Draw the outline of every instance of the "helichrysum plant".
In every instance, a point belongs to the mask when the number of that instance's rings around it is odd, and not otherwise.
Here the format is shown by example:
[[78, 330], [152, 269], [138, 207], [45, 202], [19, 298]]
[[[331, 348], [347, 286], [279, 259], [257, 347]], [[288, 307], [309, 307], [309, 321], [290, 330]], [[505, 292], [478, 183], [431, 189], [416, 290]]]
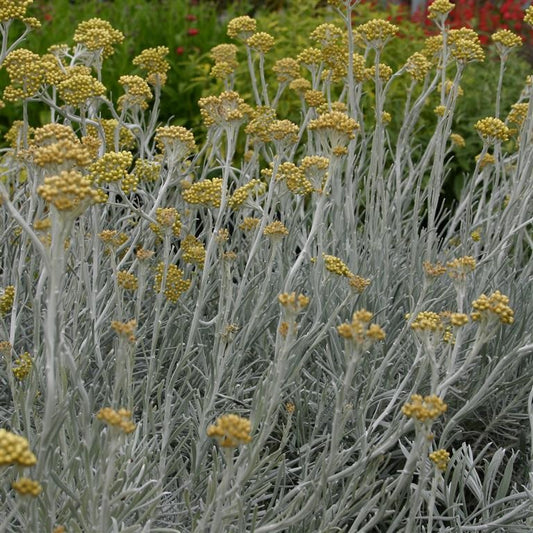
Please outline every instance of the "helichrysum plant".
[[[24, 48], [24, 37], [39, 24], [27, 15], [31, 0], [4, 2], [0, 7], [0, 62], [9, 77], [2, 103], [21, 112], [6, 137], [0, 163], [0, 464], [5, 474], [0, 483], [0, 531], [306, 532], [527, 531], [533, 528], [531, 460], [533, 414], [531, 356], [533, 202], [531, 77], [508, 110], [504, 103], [506, 68], [522, 42], [506, 28], [498, 29], [488, 52], [472, 28], [448, 28], [455, 3], [435, 0], [427, 11], [435, 33], [398, 68], [387, 64], [387, 50], [404, 37], [395, 23], [379, 18], [357, 23], [357, 0], [331, 0], [310, 34], [284, 58], [273, 57], [281, 42], [275, 27], [245, 15], [227, 21], [228, 42], [217, 44], [204, 60], [214, 88], [197, 102], [202, 136], [177, 123], [160, 120], [161, 102], [169, 92], [169, 48], [161, 44], [140, 52], [125, 71], [113, 73], [121, 94], [113, 94], [104, 64], [129, 38], [103, 19], [93, 17], [73, 29], [73, 39], [40, 55]], [[487, 53], [501, 63], [493, 107], [479, 120], [457, 113], [462, 79], [472, 64], [484, 61]], [[454, 154], [467, 142], [454, 127], [466, 123], [482, 144], [455, 205], [446, 205], [443, 190]], [[49, 108], [49, 124], [33, 125], [31, 112], [36, 102]], [[523, 23], [533, 24], [529, 7]]]

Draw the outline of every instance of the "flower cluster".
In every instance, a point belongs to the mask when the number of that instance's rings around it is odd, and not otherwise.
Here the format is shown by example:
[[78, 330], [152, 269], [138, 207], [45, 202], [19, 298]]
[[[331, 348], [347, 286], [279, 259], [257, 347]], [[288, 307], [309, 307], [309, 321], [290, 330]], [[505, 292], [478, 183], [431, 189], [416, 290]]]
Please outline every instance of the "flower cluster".
[[238, 67], [237, 56], [237, 46], [233, 44], [223, 43], [212, 48], [210, 53], [211, 57], [215, 62], [215, 64], [212, 68], [210, 74], [217, 79], [225, 79], [235, 72], [236, 68]]
[[444, 449], [440, 449], [429, 454], [430, 460], [434, 463], [438, 470], [445, 471], [447, 468], [450, 457], [450, 454]]
[[281, 164], [277, 178], [279, 179], [283, 179], [287, 187], [293, 194], [302, 195], [308, 194], [314, 191], [314, 188], [311, 182], [306, 178], [304, 170], [291, 162], [286, 162]]
[[101, 51], [102, 58], [106, 58], [113, 54], [113, 45], [122, 43], [124, 39], [124, 35], [120, 31], [113, 28], [109, 22], [98, 18], [94, 18], [81, 22], [77, 27], [74, 34], [74, 41], [85, 46], [88, 50], [95, 51]]
[[27, 439], [12, 433], [4, 429], [0, 429], [0, 467], [2, 466], [17, 465], [23, 467], [29, 467], [36, 464], [36, 457], [31, 451]]
[[135, 342], [135, 331], [137, 324], [136, 320], [132, 319], [127, 322], [113, 321], [111, 323], [111, 327], [120, 337], [124, 337], [127, 341], [131, 343]]
[[284, 308], [292, 313], [296, 314], [300, 312], [308, 306], [310, 298], [302, 294], [295, 295], [297, 293], [293, 292], [291, 293], [282, 293], [278, 295], [278, 301]]
[[147, 73], [146, 81], [153, 86], [160, 86], [165, 84], [167, 79], [167, 72], [171, 67], [165, 58], [169, 53], [169, 49], [164, 46], [157, 46], [159, 47], [145, 49], [137, 56], [132, 61], [134, 65], [138, 66]]
[[362, 309], [357, 311], [353, 314], [351, 323], [344, 323], [338, 326], [337, 330], [340, 336], [353, 342], [364, 349], [371, 345], [372, 343], [385, 339], [385, 333], [379, 325], [371, 322], [373, 314], [365, 309]]
[[39, 186], [37, 190], [38, 194], [47, 202], [51, 204], [59, 211], [69, 211], [76, 214], [80, 213], [93, 202], [97, 202], [99, 198], [98, 192], [92, 188], [92, 181], [77, 171], [64, 171], [56, 176], [46, 177], [44, 180], [44, 185]]
[[165, 284], [164, 288], [162, 287], [163, 281], [163, 277], [165, 270], [165, 264], [161, 261], [156, 268], [156, 273], [154, 281], [154, 291], [159, 292], [163, 289], [164, 294], [167, 299], [173, 303], [176, 303], [181, 295], [182, 294], [187, 291], [191, 283], [191, 280], [183, 278], [184, 272], [175, 265], [173, 264], [169, 265], [166, 274]]
[[476, 260], [471, 256], [465, 256], [458, 258], [454, 259], [448, 262], [446, 266], [446, 270], [450, 278], [458, 280], [464, 280], [466, 277], [466, 275], [474, 271], [476, 266]]
[[122, 180], [126, 177], [133, 160], [133, 157], [131, 153], [127, 151], [120, 152], [108, 152], [91, 165], [89, 169], [90, 173], [90, 179], [97, 184], [108, 183]]
[[265, 32], [257, 32], [252, 35], [245, 40], [246, 45], [251, 49], [256, 51], [261, 54], [265, 54], [274, 46], [275, 42], [274, 38], [269, 34]]
[[182, 224], [178, 211], [174, 208], [157, 208], [156, 213], [156, 223], [150, 224], [150, 228], [158, 237], [162, 238], [164, 233], [172, 233], [176, 238], [180, 236]]
[[119, 287], [125, 290], [132, 291], [137, 290], [138, 286], [138, 281], [137, 277], [133, 274], [129, 272], [125, 271], [119, 271], [117, 274], [117, 282]]
[[58, 85], [58, 90], [60, 98], [68, 105], [77, 107], [89, 105], [90, 101], [102, 96], [106, 93], [106, 87], [100, 81], [88, 74], [80, 73], [73, 73]]
[[263, 234], [273, 240], [280, 240], [290, 233], [289, 232], [285, 225], [280, 221], [273, 221], [266, 226], [264, 230]]
[[22, 495], [29, 495], [35, 497], [39, 495], [42, 491], [42, 487], [39, 482], [28, 478], [23, 477], [11, 483], [12, 488], [17, 492]]
[[252, 439], [250, 435], [251, 428], [251, 424], [249, 420], [233, 413], [220, 416], [215, 423], [207, 428], [207, 435], [216, 439], [220, 446], [224, 448], [235, 448], [242, 444], [250, 443]]
[[15, 101], [32, 97], [38, 92], [45, 79], [45, 70], [38, 55], [26, 49], [18, 49], [9, 53], [5, 59], [3, 65], [8, 73], [11, 83], [4, 90], [3, 98], [7, 101]]
[[514, 321], [514, 312], [509, 306], [509, 298], [497, 290], [489, 296], [483, 294], [472, 303], [474, 310], [471, 314], [472, 320], [477, 321], [491, 322], [496, 320], [504, 324], [512, 324]]
[[428, 18], [431, 20], [442, 20], [443, 16], [444, 18], [456, 7], [448, 0], [435, 0], [428, 6]]
[[245, 120], [247, 115], [251, 112], [250, 108], [244, 101], [236, 91], [225, 91], [218, 96], [211, 95], [200, 99], [198, 102], [200, 109], [200, 113], [206, 127], [217, 126], [226, 128], [239, 126]]
[[484, 142], [491, 144], [508, 141], [510, 134], [509, 128], [499, 119], [494, 117], [487, 117], [479, 120], [475, 123], [474, 127]]
[[218, 208], [221, 204], [222, 188], [223, 181], [222, 178], [213, 178], [204, 180], [191, 184], [182, 194], [183, 198], [187, 203], [195, 205], [203, 205], [209, 207], [214, 207]]
[[14, 360], [13, 365], [12, 372], [16, 379], [20, 381], [24, 380], [29, 374], [33, 366], [33, 362], [31, 357], [28, 352], [23, 352], [18, 358]]
[[357, 27], [356, 31], [358, 39], [359, 38], [370, 48], [381, 50], [389, 40], [395, 36], [399, 31], [399, 27], [386, 20], [380, 19], [373, 19]]
[[228, 24], [227, 31], [228, 36], [234, 39], [238, 39], [244, 41], [253, 35], [256, 31], [256, 27], [257, 25], [255, 19], [248, 16], [241, 16], [231, 19]]
[[0, 299], [0, 316], [5, 315], [11, 311], [14, 302], [15, 290], [15, 286], [6, 286], [3, 290]]
[[133, 75], [125, 75], [120, 77], [118, 81], [120, 85], [122, 85], [126, 93], [117, 100], [119, 110], [130, 109], [136, 109], [145, 110], [148, 106], [148, 102], [152, 97], [152, 92], [147, 82], [139, 76]]
[[183, 253], [182, 257], [185, 262], [197, 265], [199, 268], [203, 268], [205, 260], [206, 255], [206, 251], [204, 246], [202, 242], [192, 235], [188, 235], [181, 241], [181, 249]]
[[104, 407], [97, 413], [96, 418], [104, 422], [110, 426], [119, 430], [126, 434], [132, 433], [135, 430], [136, 426], [132, 419], [132, 412], [126, 409], [121, 408], [117, 411], [109, 407]]
[[357, 121], [346, 114], [338, 111], [332, 111], [323, 114], [309, 122], [309, 130], [316, 132], [318, 140], [321, 142], [325, 151], [329, 151], [334, 155], [339, 156], [347, 153], [346, 147], [351, 140], [355, 138], [356, 132], [360, 127]]
[[231, 209], [236, 210], [243, 206], [243, 205], [250, 197], [253, 193], [260, 194], [264, 192], [265, 188], [265, 184], [257, 179], [253, 179], [244, 185], [236, 189], [228, 200], [228, 204]]
[[158, 147], [163, 153], [167, 161], [172, 165], [182, 161], [186, 157], [197, 148], [195, 142], [193, 133], [189, 130], [181, 126], [163, 126], [156, 129], [155, 141]]
[[402, 413], [409, 418], [412, 418], [422, 423], [431, 422], [447, 411], [447, 406], [442, 399], [435, 395], [432, 395], [423, 397], [418, 394], [411, 395], [411, 403], [407, 402], [402, 408]]

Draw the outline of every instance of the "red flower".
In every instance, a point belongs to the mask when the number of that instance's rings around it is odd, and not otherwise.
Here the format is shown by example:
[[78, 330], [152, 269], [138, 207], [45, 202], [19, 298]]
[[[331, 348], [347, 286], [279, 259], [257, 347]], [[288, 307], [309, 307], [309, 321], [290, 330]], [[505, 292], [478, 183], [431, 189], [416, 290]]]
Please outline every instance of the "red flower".
[[196, 21], [197, 19], [197, 17], [195, 15], [191, 14], [187, 14], [185, 17], [186, 20], [189, 21]]
[[52, 21], [53, 18], [51, 14], [50, 13], [46, 13], [43, 15], [43, 19], [48, 22]]
[[183, 46], [179, 46], [175, 48], [175, 51], [176, 55], [183, 55], [185, 51], [185, 48]]
[[198, 35], [199, 31], [197, 28], [189, 28], [187, 31], [187, 35], [190, 36], [194, 36]]

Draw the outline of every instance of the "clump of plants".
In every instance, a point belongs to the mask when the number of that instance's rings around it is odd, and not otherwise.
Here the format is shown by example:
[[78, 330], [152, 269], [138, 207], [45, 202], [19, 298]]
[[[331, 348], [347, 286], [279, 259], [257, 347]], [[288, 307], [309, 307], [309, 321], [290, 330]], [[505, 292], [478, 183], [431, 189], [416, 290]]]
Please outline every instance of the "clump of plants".
[[[159, 113], [170, 76], [169, 49], [161, 44], [139, 52], [127, 71], [114, 74], [122, 93], [110, 95], [104, 65], [126, 39], [121, 31], [97, 16], [76, 26], [72, 44], [57, 44], [41, 55], [22, 47], [25, 35], [40, 23], [25, 14], [31, 0], [11, 1], [0, 7], [1, 63], [10, 79], [1, 96], [5, 105], [20, 105], [21, 115], [5, 137], [10, 146], [2, 151], [0, 186], [0, 391], [1, 531], [241, 532], [526, 530], [531, 528], [532, 338], [528, 326], [532, 313], [532, 81], [524, 78], [522, 96], [508, 110], [501, 105], [506, 65], [522, 42], [512, 31], [498, 30], [493, 36], [501, 67], [491, 110], [471, 124], [482, 145], [456, 207], [443, 209], [443, 187], [454, 150], [466, 141], [452, 128], [464, 74], [486, 55], [475, 30], [447, 26], [453, 3], [434, 0], [428, 15], [438, 32], [396, 69], [386, 63], [385, 51], [398, 37], [399, 27], [384, 18], [352, 23], [356, 0], [329, 0], [336, 19], [315, 25], [306, 46], [268, 65], [277, 37], [245, 14], [228, 21], [228, 41], [212, 48], [210, 73], [221, 89], [198, 100], [205, 141], [181, 124], [161, 123]], [[50, 122], [36, 125], [29, 120], [35, 104], [50, 109]], [[417, 136], [428, 105], [435, 121], [429, 137]], [[406, 87], [401, 104], [390, 105], [391, 88], [403, 79]], [[290, 118], [282, 114], [283, 102], [298, 106]], [[524, 22], [533, 26], [533, 8], [526, 9]], [[388, 132], [393, 119], [400, 121], [396, 135]], [[26, 29], [12, 32], [14, 19]], [[239, 90], [244, 75], [248, 92]]]

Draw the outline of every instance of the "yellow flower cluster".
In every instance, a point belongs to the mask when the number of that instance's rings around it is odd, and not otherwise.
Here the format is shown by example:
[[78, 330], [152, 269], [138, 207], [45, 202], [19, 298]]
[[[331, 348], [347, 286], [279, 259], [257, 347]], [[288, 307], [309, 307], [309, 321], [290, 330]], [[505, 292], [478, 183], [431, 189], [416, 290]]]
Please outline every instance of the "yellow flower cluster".
[[435, 0], [428, 6], [428, 18], [432, 20], [438, 19], [443, 16], [445, 16], [452, 11], [456, 6], [448, 0]]
[[225, 91], [218, 96], [213, 95], [205, 97], [199, 99], [198, 104], [200, 108], [200, 113], [205, 125], [208, 127], [215, 125], [223, 127], [233, 127], [241, 124], [251, 112], [250, 106], [247, 105], [237, 92], [233, 91]]
[[253, 50], [254, 50], [261, 54], [266, 54], [274, 46], [275, 42], [273, 36], [265, 32], [257, 32], [252, 35], [245, 40], [246, 45]]
[[383, 63], [379, 63], [377, 70], [375, 65], [367, 69], [368, 77], [370, 79], [375, 79], [377, 73], [378, 77], [383, 81], [388, 81], [394, 72], [390, 66]]
[[294, 91], [299, 95], [303, 97], [307, 91], [311, 89], [311, 82], [304, 78], [297, 78], [289, 83], [289, 89]]
[[289, 83], [294, 80], [300, 77], [300, 66], [299, 62], [295, 59], [291, 58], [283, 58], [276, 61], [272, 69], [275, 74], [276, 74], [276, 78], [279, 83]]
[[526, 9], [525, 13], [523, 21], [525, 22], [531, 26], [533, 26], [533, 6], [531, 5]]
[[164, 154], [166, 158], [174, 164], [181, 161], [197, 148], [193, 133], [189, 130], [181, 126], [163, 126], [157, 128], [155, 138], [156, 143], [158, 147]]
[[299, 167], [303, 172], [305, 177], [312, 185], [315, 191], [321, 192], [327, 178], [330, 160], [326, 157], [320, 156], [306, 156], [301, 161]]
[[44, 184], [37, 188], [37, 192], [45, 201], [50, 203], [59, 211], [75, 211], [84, 210], [90, 203], [97, 202], [99, 198], [98, 192], [92, 188], [92, 184], [91, 180], [76, 171], [63, 171], [58, 176], [45, 177]]
[[203, 268], [205, 260], [206, 255], [206, 251], [204, 246], [202, 242], [192, 235], [188, 235], [181, 241], [181, 247], [183, 254], [182, 259], [187, 263], [196, 264], [199, 268]]
[[318, 90], [309, 90], [305, 92], [304, 97], [305, 101], [309, 107], [318, 107], [326, 103], [325, 97], [322, 91]]
[[257, 108], [253, 109], [250, 116], [251, 118], [245, 129], [245, 133], [250, 136], [251, 142], [256, 143], [260, 142], [263, 143], [270, 142], [272, 139], [270, 128], [276, 119], [276, 111], [272, 107], [266, 106], [258, 106]]
[[119, 152], [107, 152], [89, 167], [90, 174], [89, 176], [92, 181], [99, 184], [122, 180], [127, 177], [129, 169], [132, 163], [133, 159], [131, 152], [125, 151]]
[[37, 460], [35, 456], [31, 451], [27, 439], [12, 433], [4, 429], [0, 429], [0, 467], [12, 465], [16, 465], [24, 467], [29, 467], [35, 465]]
[[444, 449], [440, 449], [429, 454], [430, 460], [434, 463], [438, 470], [445, 471], [447, 468], [450, 457], [450, 454]]
[[447, 411], [447, 405], [438, 396], [432, 395], [423, 397], [417, 394], [411, 395], [411, 403], [405, 403], [402, 409], [402, 413], [409, 418], [413, 418], [422, 423], [431, 422]]
[[475, 123], [474, 127], [484, 142], [491, 143], [504, 142], [508, 140], [510, 135], [510, 130], [500, 119], [493, 117], [488, 117], [479, 120]]
[[324, 263], [325, 267], [328, 271], [340, 276], [344, 276], [350, 278], [353, 274], [345, 263], [339, 258], [333, 255], [323, 254]]
[[125, 271], [119, 271], [117, 274], [117, 282], [119, 287], [125, 290], [134, 291], [138, 289], [138, 281], [137, 277], [133, 274], [129, 272]]
[[124, 244], [129, 239], [128, 235], [122, 232], [118, 232], [117, 230], [104, 230], [97, 235], [102, 241], [105, 245], [111, 248], [118, 248]]
[[139, 261], [143, 262], [149, 260], [154, 254], [154, 252], [143, 248], [138, 248], [135, 253], [135, 255]]
[[138, 181], [153, 182], [157, 181], [159, 179], [161, 172], [161, 163], [158, 161], [154, 161], [140, 158], [135, 160], [135, 163], [133, 173], [137, 177]]
[[[173, 303], [176, 303], [181, 295], [182, 294], [187, 291], [191, 283], [191, 280], [183, 278], [184, 272], [175, 265], [171, 264], [168, 268], [166, 277], [166, 281], [164, 289], [164, 294], [167, 299]], [[156, 275], [154, 281], [154, 289], [157, 293], [162, 289], [163, 275], [165, 267], [164, 262], [160, 262], [156, 268]]]
[[357, 27], [356, 31], [358, 36], [368, 47], [380, 50], [388, 41], [398, 33], [399, 27], [386, 20], [380, 19], [373, 19]]
[[36, 94], [45, 80], [45, 70], [40, 60], [40, 56], [26, 49], [18, 49], [9, 53], [5, 59], [3, 65], [8, 73], [11, 84], [6, 87], [3, 94], [3, 98], [7, 101], [13, 102], [22, 99], [30, 98]]
[[160, 86], [165, 84], [167, 79], [167, 71], [171, 68], [166, 58], [169, 53], [169, 49], [165, 46], [157, 46], [159, 47], [149, 48], [144, 50], [137, 56], [132, 61], [133, 64], [140, 67], [140, 68], [147, 73], [146, 80], [149, 84], [156, 86]]
[[29, 495], [35, 497], [39, 495], [42, 491], [42, 487], [39, 482], [28, 478], [23, 477], [11, 483], [12, 488], [17, 492], [22, 495]]
[[317, 118], [310, 121], [308, 126], [309, 130], [316, 132], [318, 136], [331, 150], [332, 154], [338, 156], [347, 153], [346, 145], [355, 137], [355, 133], [360, 127], [357, 121], [346, 114], [338, 111], [333, 111], [322, 114]]
[[324, 58], [322, 50], [318, 48], [314, 47], [308, 47], [301, 51], [297, 56], [297, 60], [299, 64], [311, 71], [315, 70], [316, 67], [321, 64]]
[[364, 309], [362, 309], [357, 311], [353, 314], [351, 323], [344, 323], [338, 326], [337, 330], [340, 336], [344, 338], [352, 341], [361, 347], [366, 348], [371, 344], [377, 341], [383, 340], [385, 337], [385, 333], [381, 327], [374, 323], [370, 323], [374, 314]]
[[98, 18], [94, 18], [81, 22], [77, 27], [74, 34], [74, 41], [85, 46], [88, 50], [95, 51], [101, 51], [102, 59], [111, 56], [114, 52], [113, 45], [122, 43], [124, 39], [124, 35], [120, 31], [113, 28], [109, 22]]
[[370, 284], [372, 280], [353, 274], [348, 278], [350, 287], [358, 293], [362, 293]]
[[480, 161], [480, 169], [481, 168], [483, 168], [488, 165], [492, 165], [495, 164], [496, 160], [495, 156], [489, 153], [486, 153], [482, 159], [480, 160], [481, 154], [479, 154], [475, 156], [475, 160], [476, 162]]
[[214, 425], [210, 425], [207, 429], [207, 436], [215, 438], [220, 446], [226, 448], [235, 448], [242, 444], [250, 443], [252, 439], [250, 435], [251, 428], [251, 424], [249, 420], [238, 415], [234, 414], [227, 414], [219, 417], [216, 421]]
[[496, 46], [498, 50], [514, 48], [522, 46], [522, 38], [518, 35], [507, 29], [497, 30], [492, 36], [492, 39]]
[[520, 127], [524, 121], [527, 116], [529, 105], [528, 103], [516, 103], [511, 106], [511, 110], [508, 115], [507, 120], [510, 123], [518, 125]]
[[233, 73], [234, 73], [238, 66], [237, 57], [237, 46], [233, 44], [223, 43], [212, 48], [210, 53], [211, 57], [215, 62], [215, 64], [212, 68], [210, 74], [217, 79], [225, 79]]
[[0, 4], [0, 22], [3, 23], [13, 19], [24, 19], [26, 12], [28, 6], [33, 3], [33, 0], [3, 0]]
[[450, 278], [460, 280], [464, 280], [468, 274], [474, 271], [476, 266], [476, 262], [473, 256], [464, 256], [452, 260], [448, 262], [446, 266], [448, 274]]
[[222, 178], [213, 178], [200, 181], [192, 184], [182, 194], [183, 198], [187, 203], [195, 205], [203, 205], [209, 207], [220, 207], [221, 203], [222, 187], [223, 182]]
[[416, 52], [409, 57], [406, 62], [406, 70], [414, 80], [419, 82], [424, 80], [426, 76], [431, 69], [432, 65], [431, 63], [422, 53]]
[[41, 146], [31, 143], [29, 151], [35, 165], [44, 169], [46, 175], [56, 174], [61, 171], [80, 170], [88, 166], [93, 159], [89, 150], [75, 138], [74, 140], [66, 139], [61, 139], [54, 143]]
[[487, 296], [483, 294], [472, 303], [472, 307], [476, 310], [471, 313], [472, 320], [477, 321], [491, 321], [495, 318], [504, 324], [512, 324], [514, 321], [514, 311], [508, 306], [509, 298], [498, 290]]
[[58, 85], [58, 92], [60, 97], [66, 104], [74, 106], [86, 106], [89, 100], [105, 95], [106, 90], [105, 86], [95, 78], [90, 75], [74, 73], [72, 74]]
[[249, 217], [245, 217], [238, 227], [243, 231], [251, 231], [255, 229], [258, 225], [260, 223], [260, 219], [259, 218]]
[[462, 148], [466, 146], [465, 139], [459, 134], [454, 133], [450, 134], [450, 139], [455, 146]]
[[439, 331], [443, 329], [443, 325], [440, 317], [437, 313], [428, 311], [424, 311], [418, 313], [415, 318], [411, 324], [411, 328], [416, 331], [427, 331], [432, 332]]
[[265, 227], [263, 234], [273, 240], [279, 240], [283, 238], [290, 233], [281, 221], [273, 221]]
[[105, 141], [106, 151], [114, 151], [115, 141], [115, 133], [118, 127], [119, 131], [119, 144], [118, 149], [131, 149], [135, 147], [136, 143], [135, 137], [129, 129], [123, 126], [119, 126], [117, 119], [98, 119], [100, 127], [99, 129], [92, 125], [88, 125], [87, 129], [90, 136], [99, 138], [100, 134], [100, 128], [103, 132], [105, 138], [101, 140]]
[[269, 131], [269, 137], [276, 147], [278, 152], [279, 152], [290, 147], [298, 142], [299, 127], [294, 123], [288, 120], [275, 120], [270, 124]]
[[22, 381], [28, 376], [31, 371], [33, 364], [32, 358], [28, 352], [24, 352], [16, 359], [14, 361], [12, 372], [16, 379]]
[[243, 205], [250, 197], [254, 192], [257, 194], [263, 194], [265, 189], [265, 184], [257, 179], [252, 179], [246, 184], [236, 189], [228, 200], [228, 204], [231, 209], [236, 210], [243, 206]]
[[457, 29], [449, 30], [448, 36], [451, 53], [457, 62], [464, 64], [473, 61], [483, 61], [485, 57], [483, 49], [480, 43], [479, 38], [475, 31], [468, 28]]
[[119, 78], [119, 84], [123, 86], [126, 93], [118, 98], [118, 109], [122, 111], [122, 110], [130, 108], [144, 110], [148, 108], [148, 101], [152, 99], [152, 93], [150, 87], [146, 81], [139, 76], [133, 75], [124, 75]]
[[282, 293], [278, 295], [278, 301], [284, 308], [290, 312], [295, 314], [300, 312], [308, 306], [310, 298], [301, 293], [297, 295], [294, 291], [290, 293]]
[[305, 195], [313, 192], [314, 190], [312, 183], [306, 178], [304, 170], [291, 162], [286, 162], [280, 165], [278, 179], [283, 179], [288, 189], [294, 194], [301, 195]]
[[178, 211], [174, 208], [158, 208], [156, 211], [156, 224], [150, 224], [150, 229], [162, 239], [164, 232], [172, 232], [174, 236], [179, 237], [181, 232], [181, 220]]
[[228, 24], [227, 31], [228, 36], [235, 39], [244, 40], [248, 39], [252, 34], [256, 32], [256, 20], [248, 16], [241, 16], [231, 19]]
[[15, 286], [6, 286], [2, 292], [0, 299], [0, 316], [5, 315], [11, 311], [14, 302], [15, 290]]
[[115, 321], [111, 321], [111, 327], [118, 335], [127, 339], [131, 343], [135, 342], [135, 331], [137, 323], [135, 319], [132, 319], [127, 322]]
[[126, 434], [132, 433], [136, 427], [132, 420], [132, 415], [131, 411], [124, 408], [121, 408], [117, 411], [109, 407], [104, 407], [97, 413], [96, 418], [104, 422], [110, 426], [118, 429]]

